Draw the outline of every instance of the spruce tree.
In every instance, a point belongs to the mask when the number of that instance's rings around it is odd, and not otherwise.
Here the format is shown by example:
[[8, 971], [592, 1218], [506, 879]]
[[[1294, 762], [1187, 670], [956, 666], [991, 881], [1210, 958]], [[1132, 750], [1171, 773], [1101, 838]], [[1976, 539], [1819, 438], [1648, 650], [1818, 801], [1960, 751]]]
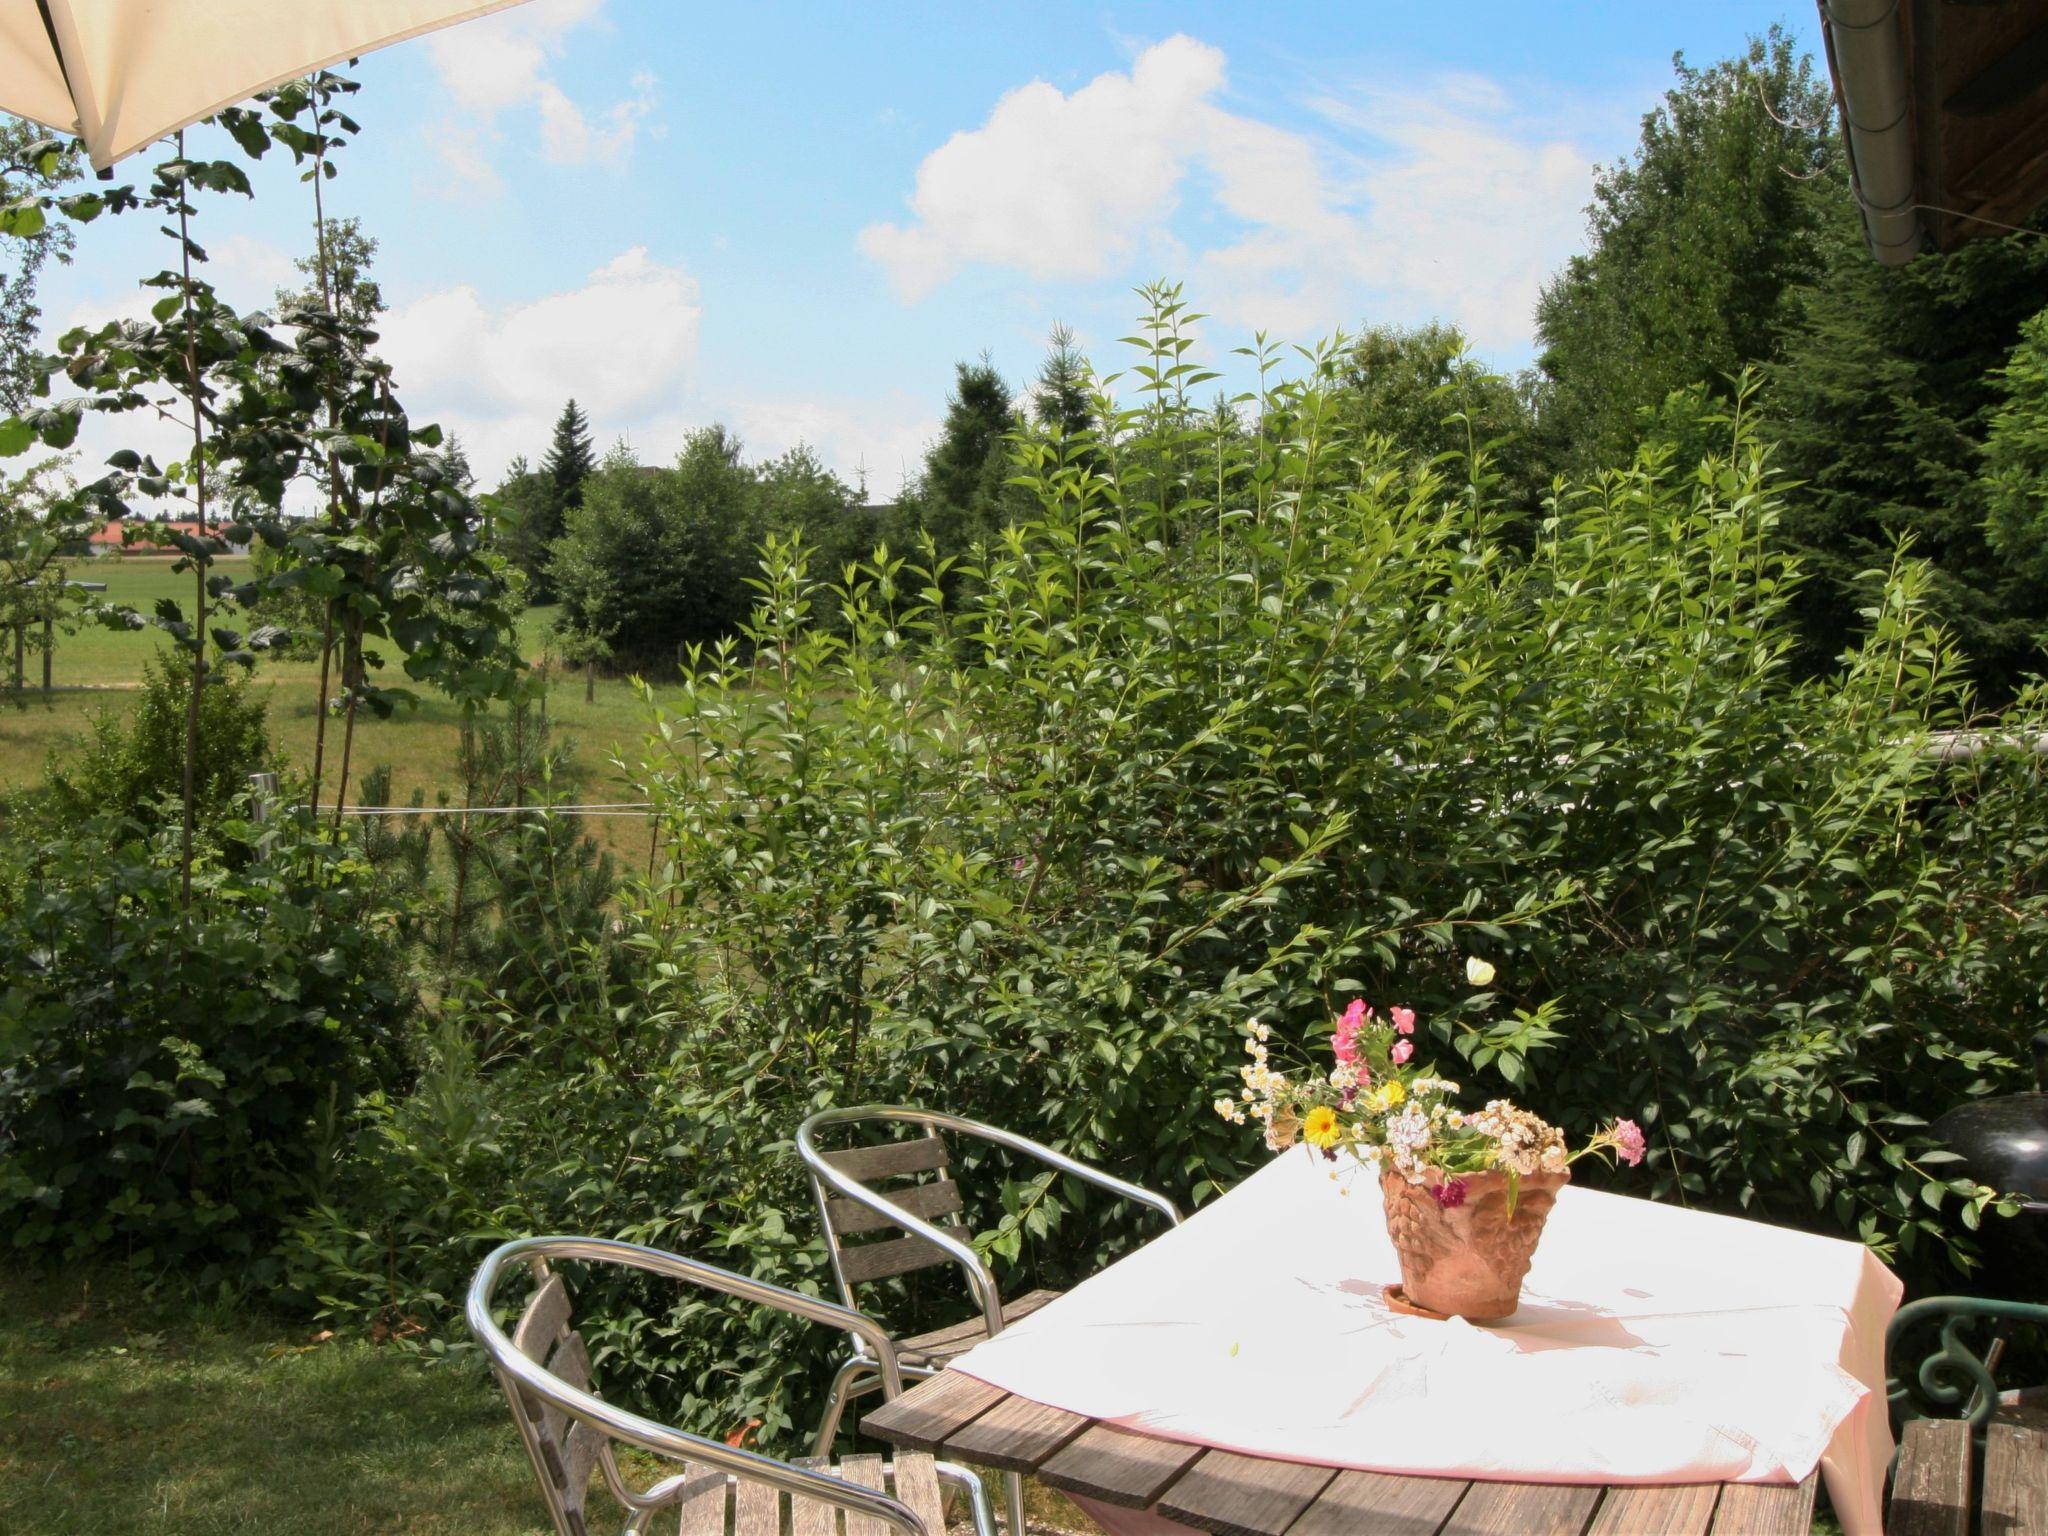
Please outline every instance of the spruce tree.
[[980, 361], [957, 363], [955, 386], [938, 440], [928, 449], [920, 481], [884, 526], [888, 543], [908, 550], [920, 532], [928, 534], [942, 557], [963, 555], [1001, 528], [1021, 499], [1007, 484], [1009, 447], [1007, 435], [1019, 421], [1012, 391], [986, 355]]
[[586, 418], [572, 397], [566, 404], [556, 423], [550, 448], [542, 463], [542, 469], [553, 482], [558, 520], [553, 536], [560, 535], [559, 519], [569, 509], [580, 505], [582, 483], [594, 472], [597, 463]]
[[2048, 633], [2048, 593], [2022, 540], [1986, 538], [1994, 503], [1984, 474], [1986, 441], [2012, 387], [2004, 369], [2048, 286], [2048, 241], [2024, 235], [1975, 242], [1947, 255], [1927, 253], [1901, 268], [1883, 267], [1864, 246], [1860, 215], [1846, 195], [1834, 211], [1821, 274], [1796, 296], [1780, 362], [1771, 369], [1763, 403], [1779, 466], [1792, 481], [1780, 533], [1801, 555], [1807, 579], [1795, 602], [1807, 670], [1824, 670], [1862, 633], [1869, 592], [1861, 574], [1889, 563], [1896, 539], [1910, 537], [1914, 554], [1935, 566], [1934, 614], [1956, 635], [1989, 704], [2001, 702], [2043, 662], [2042, 641]]

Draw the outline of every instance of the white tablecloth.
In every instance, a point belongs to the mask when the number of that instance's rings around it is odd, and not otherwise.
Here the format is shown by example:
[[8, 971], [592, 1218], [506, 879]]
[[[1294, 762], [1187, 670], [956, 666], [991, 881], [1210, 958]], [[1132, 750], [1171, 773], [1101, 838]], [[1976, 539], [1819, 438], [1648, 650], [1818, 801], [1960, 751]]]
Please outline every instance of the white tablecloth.
[[959, 1359], [952, 1368], [1014, 1393], [1144, 1434], [1291, 1460], [1396, 1473], [1567, 1483], [1801, 1482], [1818, 1464], [1848, 1536], [1879, 1536], [1883, 1474], [1892, 1448], [1884, 1401], [1883, 1333], [1902, 1292], [1897, 1278], [1861, 1245], [1648, 1201], [1567, 1187], [1553, 1209], [1516, 1314], [1502, 1326], [1421, 1320], [1390, 1312], [1382, 1291], [1400, 1278], [1373, 1176], [1296, 1148], [1165, 1235]]

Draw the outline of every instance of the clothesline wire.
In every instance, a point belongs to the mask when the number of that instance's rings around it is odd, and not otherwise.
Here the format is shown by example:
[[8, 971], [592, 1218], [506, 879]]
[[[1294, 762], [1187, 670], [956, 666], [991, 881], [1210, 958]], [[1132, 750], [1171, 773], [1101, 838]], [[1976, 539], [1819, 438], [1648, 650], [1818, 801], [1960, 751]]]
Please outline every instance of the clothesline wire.
[[652, 816], [656, 814], [650, 802], [519, 806], [374, 806], [356, 805], [345, 807], [342, 814], [351, 816], [418, 815], [520, 815], [585, 814]]

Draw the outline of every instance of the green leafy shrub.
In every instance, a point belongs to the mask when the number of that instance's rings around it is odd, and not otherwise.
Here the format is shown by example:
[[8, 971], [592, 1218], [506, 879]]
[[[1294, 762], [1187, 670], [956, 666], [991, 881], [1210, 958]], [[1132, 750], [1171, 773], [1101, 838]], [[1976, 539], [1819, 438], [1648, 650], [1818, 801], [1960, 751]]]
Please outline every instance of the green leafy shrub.
[[[128, 711], [100, 710], [92, 718], [89, 740], [51, 757], [48, 775], [53, 805], [67, 816], [87, 818], [108, 813], [154, 819], [166, 803], [178, 801], [182, 793], [190, 683], [188, 663], [172, 648], [157, 651], [147, 665], [142, 686]], [[267, 703], [246, 677], [223, 671], [201, 693], [197, 757], [194, 763], [195, 818], [201, 826], [217, 821], [247, 788], [249, 774], [275, 767], [266, 721]]]
[[[1617, 1176], [1629, 1191], [1853, 1235], [1930, 1275], [1962, 1261], [1987, 1200], [1924, 1130], [1934, 1112], [2012, 1082], [2048, 976], [2048, 786], [2031, 754], [1994, 750], [1957, 769], [1926, 749], [1971, 707], [1952, 646], [1924, 618], [1925, 569], [1905, 559], [1871, 578], [1869, 637], [1832, 680], [1800, 681], [1786, 665], [1796, 567], [1772, 551], [1777, 485], [1738, 403], [1714, 457], [1680, 469], [1666, 447], [1559, 492], [1532, 541], [1490, 498], [1495, 478], [1475, 443], [1455, 485], [1351, 434], [1339, 398], [1346, 348], [1324, 346], [1297, 380], [1257, 357], [1268, 386], [1226, 420], [1188, 403], [1203, 383], [1177, 294], [1157, 293], [1131, 404], [1097, 397], [1092, 432], [1018, 435], [1013, 468], [1039, 515], [1005, 529], [962, 581], [881, 552], [834, 597], [837, 625], [821, 627], [801, 545], [772, 541], [745, 637], [694, 653], [678, 701], [657, 715], [636, 772], [662, 811], [662, 863], [635, 901], [631, 1004], [548, 1014], [514, 1052], [479, 1060], [470, 1040], [504, 1037], [504, 1019], [475, 1021], [441, 1049], [431, 1091], [369, 1103], [333, 1203], [294, 1228], [299, 1282], [337, 1317], [407, 1316], [438, 1332], [475, 1257], [506, 1232], [564, 1229], [629, 1235], [805, 1286], [823, 1283], [821, 1250], [790, 1141], [811, 1108], [873, 1100], [936, 1104], [1020, 1129], [1190, 1201], [1235, 1181], [1257, 1154], [1206, 1107], [1241, 1062], [1241, 1027], [1256, 1014], [1308, 1050], [1352, 994], [1417, 1009], [1423, 1049], [1479, 1098], [1510, 1090], [1578, 1137], [1615, 1111], [1643, 1122], [1649, 1166]], [[805, 1424], [835, 1341], [664, 1292], [620, 1293], [596, 1345], [607, 1380], [711, 1427]], [[969, 1154], [970, 1218], [1014, 1286], [1071, 1281], [1150, 1231], [1036, 1171]], [[939, 1274], [874, 1298], [899, 1323], [936, 1298], [965, 1311], [956, 1283]], [[2006, 716], [2013, 731], [2042, 729], [2038, 693]], [[1468, 955], [1496, 965], [1486, 990], [1465, 981]]]
[[194, 871], [192, 907], [181, 905], [178, 833], [104, 816], [36, 845], [8, 850], [11, 877], [0, 881], [0, 1224], [15, 1249], [66, 1259], [111, 1252], [148, 1266], [220, 1265], [224, 1274], [259, 1275], [282, 1220], [304, 1199], [320, 1164], [323, 1128], [347, 1120], [361, 1091], [400, 1083], [408, 999], [396, 983], [369, 869], [346, 847], [292, 819], [259, 828], [234, 819], [220, 824]]

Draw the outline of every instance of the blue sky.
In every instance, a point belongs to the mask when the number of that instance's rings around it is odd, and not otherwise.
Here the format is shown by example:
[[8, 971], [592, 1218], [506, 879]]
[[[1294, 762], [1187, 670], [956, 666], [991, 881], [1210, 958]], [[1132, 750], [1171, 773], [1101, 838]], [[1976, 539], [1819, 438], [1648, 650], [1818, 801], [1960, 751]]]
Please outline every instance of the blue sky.
[[[761, 455], [804, 441], [878, 497], [891, 495], [938, 425], [954, 361], [986, 351], [1014, 382], [1030, 377], [1054, 322], [1070, 325], [1106, 371], [1135, 312], [1131, 287], [1156, 275], [1181, 279], [1209, 320], [1203, 342], [1219, 358], [1259, 328], [1304, 341], [1358, 321], [1453, 321], [1500, 367], [1529, 361], [1532, 302], [1543, 278], [1579, 247], [1593, 164], [1622, 155], [1668, 80], [1674, 49], [1705, 63], [1780, 20], [1810, 49], [1818, 42], [1812, 7], [1730, 0], [1513, 3], [1067, 4], [670, 4], [655, 0], [539, 0], [364, 59], [355, 111], [365, 130], [331, 189], [329, 211], [359, 215], [381, 244], [377, 272], [391, 306], [384, 341], [412, 410], [458, 431], [488, 485], [516, 452], [538, 455], [565, 396], [584, 402], [602, 446], [622, 437], [647, 461], [668, 457], [691, 427], [723, 420]], [[231, 302], [262, 305], [311, 241], [309, 196], [282, 164], [260, 175], [255, 202], [217, 202], [199, 233]], [[132, 280], [166, 261], [143, 219], [87, 227], [74, 265], [46, 279], [43, 303], [51, 328], [147, 306]]]

